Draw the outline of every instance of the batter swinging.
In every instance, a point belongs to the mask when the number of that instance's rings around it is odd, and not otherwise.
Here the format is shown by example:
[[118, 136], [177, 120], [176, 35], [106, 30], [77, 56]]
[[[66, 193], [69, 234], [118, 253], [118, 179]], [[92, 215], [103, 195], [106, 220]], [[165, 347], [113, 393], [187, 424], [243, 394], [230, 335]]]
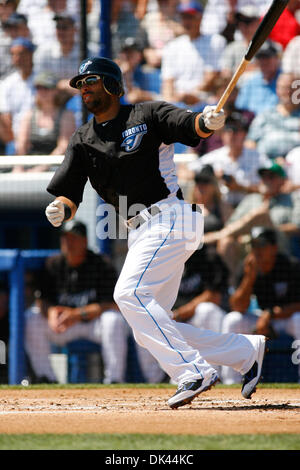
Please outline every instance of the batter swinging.
[[[206, 138], [223, 126], [225, 118], [223, 110], [217, 113], [208, 105], [201, 114], [182, 109], [162, 101], [141, 103], [133, 105], [121, 105], [120, 98], [124, 93], [121, 71], [115, 62], [103, 57], [87, 58], [80, 65], [78, 75], [71, 79], [70, 85], [80, 90], [82, 100], [94, 117], [75, 132], [70, 140], [63, 162], [54, 175], [47, 189], [56, 199], [46, 207], [46, 216], [53, 226], [58, 227], [65, 221], [73, 218], [82, 199], [84, 188], [88, 179], [102, 199], [119, 210], [121, 196], [127, 198], [128, 211], [125, 217], [128, 230], [128, 254], [115, 288], [114, 297], [122, 313], [133, 330], [136, 341], [150, 351], [173, 381], [179, 384], [177, 391], [167, 402], [173, 409], [189, 403], [198, 395], [217, 383], [218, 377], [213, 365], [229, 365], [244, 375], [242, 394], [245, 398], [250, 398], [260, 378], [265, 348], [265, 337], [258, 335], [222, 334], [196, 328], [191, 325], [174, 321], [171, 310], [176, 299], [185, 262], [199, 245], [203, 234], [203, 217], [199, 209], [185, 202], [177, 182], [174, 160], [173, 143], [178, 142], [190, 146], [196, 146], [201, 138]], [[137, 215], [132, 216], [131, 209], [139, 207]]]

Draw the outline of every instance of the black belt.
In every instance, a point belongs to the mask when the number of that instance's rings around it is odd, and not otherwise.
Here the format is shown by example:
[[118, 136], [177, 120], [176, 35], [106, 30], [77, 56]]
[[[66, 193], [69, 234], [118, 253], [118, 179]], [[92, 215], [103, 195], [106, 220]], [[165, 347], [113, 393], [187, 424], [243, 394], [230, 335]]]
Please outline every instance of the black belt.
[[[149, 218], [154, 216], [162, 212], [160, 208], [158, 206], [154, 205], [147, 209], [149, 216], [149, 217], [144, 213], [143, 215], [139, 214], [131, 219], [127, 220], [126, 224], [129, 229], [133, 229], [135, 230], [139, 228], [142, 225], [149, 220]], [[192, 204], [191, 206], [193, 212], [197, 212], [202, 213], [200, 206], [196, 204]]]
[[200, 212], [198, 213], [202, 214], [202, 211], [199, 205], [195, 203], [193, 203], [192, 206], [192, 211], [195, 212]]
[[154, 205], [147, 209], [149, 216], [148, 218], [146, 214], [143, 216], [140, 214], [128, 220], [127, 220], [126, 224], [128, 228], [133, 229], [137, 229], [147, 221], [149, 220], [149, 218], [161, 213], [161, 211], [158, 206]]

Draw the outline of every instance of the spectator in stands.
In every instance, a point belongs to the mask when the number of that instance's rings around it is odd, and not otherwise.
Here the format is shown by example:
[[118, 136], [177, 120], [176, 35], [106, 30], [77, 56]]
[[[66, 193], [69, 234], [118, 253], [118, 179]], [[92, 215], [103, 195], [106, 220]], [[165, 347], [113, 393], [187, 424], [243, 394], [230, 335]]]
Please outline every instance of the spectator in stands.
[[211, 89], [214, 81], [219, 74], [220, 69], [219, 64], [220, 58], [225, 46], [226, 41], [224, 37], [218, 35], [208, 36], [200, 34], [200, 27], [202, 18], [203, 8], [201, 4], [195, 1], [180, 4], [178, 8], [180, 15], [181, 21], [185, 34], [178, 37], [168, 43], [163, 50], [162, 63], [162, 95], [164, 100], [176, 103], [182, 103], [186, 105], [198, 105], [204, 97]]
[[248, 235], [252, 227], [258, 225], [262, 225], [276, 228], [278, 232], [278, 241], [280, 248], [288, 254], [292, 254], [291, 243], [290, 245], [291, 237], [300, 233], [300, 198], [294, 193], [287, 193], [283, 192], [283, 188], [286, 181], [286, 174], [283, 168], [278, 164], [271, 161], [266, 165], [262, 166], [258, 171], [261, 180], [258, 188], [258, 192], [251, 194], [245, 196], [230, 217], [224, 228], [219, 231], [209, 233], [204, 235], [204, 242], [208, 244], [217, 244], [218, 250], [230, 270], [231, 276], [231, 285], [235, 285], [236, 275], [236, 267], [242, 255], [242, 247], [241, 243], [243, 235]]
[[276, 92], [276, 88], [277, 80], [281, 70], [281, 48], [277, 43], [270, 41], [266, 41], [257, 53], [255, 59], [258, 65], [258, 71], [254, 72], [252, 76], [241, 84], [236, 101], [236, 107], [240, 109], [247, 110], [253, 112], [255, 115], [278, 104], [278, 96]]
[[[61, 346], [76, 339], [83, 338], [101, 344], [101, 348], [104, 365], [104, 383], [125, 382], [127, 350], [127, 343], [129, 332], [129, 328], [126, 323], [113, 300], [113, 292], [116, 280], [116, 274], [111, 262], [102, 255], [93, 252], [87, 248], [87, 228], [82, 222], [74, 220], [63, 224], [60, 241], [61, 253], [47, 259], [41, 289], [41, 296], [37, 303], [26, 311], [25, 347], [33, 370], [37, 377], [35, 381], [56, 381], [56, 377], [50, 363], [49, 357], [51, 343]], [[151, 357], [148, 362], [162, 375], [161, 370]], [[153, 371], [146, 368], [145, 372], [150, 376]]]
[[[253, 5], [247, 5], [237, 10], [236, 15], [237, 28], [241, 34], [241, 38], [235, 39], [227, 45], [222, 56], [221, 65], [222, 75], [227, 78], [231, 78], [244, 56], [248, 46], [259, 24], [260, 20], [259, 10]], [[250, 75], [257, 67], [254, 61], [249, 64], [246, 71], [241, 78], [239, 85], [245, 80], [245, 77]]]
[[200, 170], [196, 171], [194, 179], [195, 183], [193, 194], [193, 203], [202, 204], [202, 211], [204, 218], [204, 233], [215, 231], [222, 229], [232, 212], [232, 208], [224, 199], [220, 190], [219, 183], [212, 166], [204, 163]]
[[[236, 100], [238, 93], [238, 87], [235, 87], [232, 91], [223, 107], [224, 110], [227, 117], [228, 118], [234, 113], [238, 112], [247, 121], [249, 126], [255, 116], [253, 112], [245, 109], [238, 109], [236, 106]], [[210, 152], [223, 146], [222, 135], [222, 131], [217, 131], [208, 139], [203, 139], [197, 147], [190, 149], [195, 152], [200, 156]], [[216, 105], [219, 101], [223, 94], [230, 80], [221, 75], [214, 81], [213, 89], [211, 93], [208, 97], [207, 102], [202, 104], [204, 110], [205, 105]]]
[[[33, 81], [33, 55], [35, 48], [34, 44], [27, 38], [20, 38], [15, 39], [12, 43], [10, 50], [13, 64], [16, 69], [16, 71], [6, 77], [2, 82], [0, 93], [0, 129], [3, 128], [2, 138], [6, 144], [13, 143], [18, 135], [22, 118], [27, 110], [31, 109], [33, 104], [35, 91]], [[12, 149], [7, 153], [16, 153], [12, 144]]]
[[[45, 72], [37, 75], [34, 81], [36, 92], [34, 105], [24, 116], [21, 123], [18, 135], [16, 139], [16, 146], [17, 154], [22, 155], [64, 155], [70, 138], [76, 128], [74, 114], [63, 107], [59, 105], [57, 83], [57, 79], [55, 75], [50, 72]], [[45, 171], [48, 167], [44, 165], [39, 165], [29, 170], [32, 171]], [[18, 168], [19, 172], [22, 169]]]
[[65, 92], [69, 97], [74, 94], [70, 86], [68, 77], [71, 76], [78, 63], [80, 60], [80, 50], [78, 41], [76, 41], [76, 35], [77, 29], [75, 19], [69, 15], [61, 14], [54, 15], [54, 20], [56, 27], [56, 37], [54, 41], [45, 43], [37, 48], [34, 57], [34, 66], [36, 73], [46, 70], [50, 70], [59, 78], [58, 88]]
[[69, 14], [67, 0], [48, 0], [41, 2], [37, 2], [35, 3], [30, 0], [29, 3], [23, 2], [18, 8], [18, 12], [27, 15], [28, 21], [28, 26], [32, 34], [32, 39], [35, 45], [38, 47], [45, 44], [51, 44], [56, 38], [56, 25], [54, 19], [55, 15], [62, 14]]
[[147, 10], [148, 0], [112, 0], [111, 13], [112, 50], [112, 56], [115, 57], [119, 54], [121, 46], [127, 37], [133, 37], [143, 44], [143, 48], [148, 44], [146, 30], [141, 26], [141, 22], [145, 15]]
[[285, 49], [291, 40], [295, 37], [300, 34], [299, 14], [298, 16], [300, 7], [299, 0], [290, 0], [288, 3], [287, 7], [286, 7], [276, 23], [269, 36], [270, 39], [281, 44], [284, 49]]
[[233, 40], [236, 27], [236, 23], [235, 16], [237, 4], [237, 0], [207, 0], [204, 11], [203, 19], [200, 30], [202, 34], [222, 34], [226, 39], [229, 43]]
[[[100, 27], [99, 29], [100, 17], [101, 3], [97, 0], [87, 0], [87, 28], [88, 42], [87, 47], [91, 52], [93, 56], [97, 56], [99, 54], [100, 34]], [[79, 7], [77, 0], [73, 0], [73, 3]], [[74, 12], [73, 15], [74, 17]]]
[[1, 59], [0, 64], [0, 79], [2, 79], [7, 75], [13, 71], [13, 66], [11, 62], [10, 47], [11, 43], [11, 39], [6, 33], [4, 26], [10, 16], [15, 13], [18, 5], [18, 0], [0, 0], [0, 55]]
[[[227, 333], [262, 334], [270, 338], [284, 331], [298, 340], [300, 336], [300, 293], [299, 289], [300, 275], [300, 262], [280, 252], [278, 243], [276, 230], [260, 226], [254, 226], [251, 231], [251, 250], [244, 260], [238, 275], [236, 289], [229, 299], [230, 306], [233, 311], [227, 314], [223, 323], [223, 333]], [[223, 375], [224, 383], [240, 382], [241, 376], [232, 369], [224, 368]], [[259, 310], [249, 313], [250, 298], [255, 294]]]
[[[16, 10], [18, 4], [18, 0], [0, 0], [0, 55], [1, 59], [0, 64], [0, 80], [2, 80], [9, 74], [13, 72], [14, 68], [11, 59], [10, 48], [11, 42], [11, 38], [6, 34], [6, 30], [3, 26], [8, 19]], [[5, 149], [6, 135], [5, 137], [6, 128], [3, 124], [0, 116], [0, 155], [4, 155], [6, 151]]]
[[162, 55], [163, 47], [171, 40], [184, 33], [183, 27], [179, 20], [176, 8], [177, 2], [173, 0], [157, 0], [157, 10], [147, 11], [141, 23], [141, 24], [147, 33], [148, 41], [148, 45], [144, 50], [145, 63], [152, 67], [159, 68], [161, 67]]
[[257, 14], [260, 16], [264, 14], [273, 0], [251, 0], [251, 2], [248, 0], [207, 0], [204, 12], [203, 21], [201, 25], [201, 30], [202, 34], [221, 34], [225, 36], [228, 42], [230, 42], [234, 39], [236, 30], [236, 14], [237, 10], [246, 6], [252, 5], [255, 6]]
[[289, 74], [293, 74], [297, 77], [300, 77], [300, 57], [299, 53], [300, 43], [300, 35], [296, 35], [289, 43], [283, 53], [282, 60], [282, 72]]
[[287, 173], [288, 179], [287, 183], [284, 188], [285, 190], [292, 191], [298, 191], [300, 188], [300, 146], [299, 146], [292, 149], [286, 156], [283, 162]]
[[276, 90], [278, 97], [278, 103], [277, 105], [258, 114], [252, 122], [249, 131], [247, 138], [247, 145], [252, 148], [256, 148], [260, 153], [264, 153], [269, 158], [273, 158], [284, 157], [293, 148], [300, 144], [300, 101], [293, 98], [294, 89], [293, 84], [295, 80], [295, 76], [290, 74], [281, 73], [277, 80]]
[[16, 12], [12, 14], [11, 14], [9, 18], [3, 23], [3, 27], [5, 32], [11, 39], [12, 40], [16, 39], [18, 37], [25, 37], [31, 39], [31, 33], [28, 27], [27, 22], [27, 17], [24, 15]]
[[154, 94], [149, 90], [144, 89], [142, 86], [142, 81], [143, 72], [141, 66], [143, 59], [143, 51], [141, 46], [134, 38], [128, 37], [124, 42], [121, 48], [121, 50], [116, 60], [122, 71], [126, 91], [125, 98], [129, 103], [136, 103], [144, 101], [148, 101], [154, 99]]
[[249, 126], [249, 120], [239, 112], [234, 112], [227, 118], [224, 126], [221, 132], [221, 137], [223, 142], [223, 146], [202, 156], [196, 161], [188, 165], [191, 170], [195, 171], [204, 164], [212, 165], [216, 175], [219, 180], [222, 187], [223, 196], [228, 203], [234, 208], [238, 205], [247, 193], [256, 192], [258, 187], [259, 179], [257, 171], [267, 159], [255, 150], [249, 149], [245, 146], [245, 141]]

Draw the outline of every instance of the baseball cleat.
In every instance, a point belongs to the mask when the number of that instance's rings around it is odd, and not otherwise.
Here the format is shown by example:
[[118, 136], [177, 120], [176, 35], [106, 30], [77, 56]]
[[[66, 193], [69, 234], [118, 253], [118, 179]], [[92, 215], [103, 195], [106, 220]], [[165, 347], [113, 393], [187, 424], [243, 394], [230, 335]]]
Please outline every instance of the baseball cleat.
[[241, 393], [244, 398], [250, 399], [252, 394], [256, 392], [256, 387], [261, 377], [261, 373], [264, 357], [266, 350], [266, 336], [258, 336], [259, 343], [257, 355], [257, 359], [247, 373], [243, 377]]
[[217, 374], [214, 370], [209, 376], [200, 379], [196, 381], [186, 382], [179, 386], [176, 392], [168, 401], [168, 405], [173, 409], [175, 409], [181, 406], [191, 403], [193, 399], [201, 393], [206, 391], [210, 389], [219, 379]]

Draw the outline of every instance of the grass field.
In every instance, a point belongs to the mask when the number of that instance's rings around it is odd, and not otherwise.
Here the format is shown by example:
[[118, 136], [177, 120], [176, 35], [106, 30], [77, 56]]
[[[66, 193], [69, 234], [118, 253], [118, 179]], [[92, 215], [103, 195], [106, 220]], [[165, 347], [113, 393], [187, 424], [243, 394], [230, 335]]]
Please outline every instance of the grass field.
[[19, 435], [0, 435], [0, 450], [300, 450], [300, 442], [299, 435], [292, 434], [258, 435], [233, 435], [199, 436], [189, 435], [181, 436], [152, 434], [148, 435], [133, 434], [129, 435], [117, 434], [85, 434], [77, 435], [65, 434], [61, 435], [47, 434], [42, 435], [28, 434], [23, 434]]

